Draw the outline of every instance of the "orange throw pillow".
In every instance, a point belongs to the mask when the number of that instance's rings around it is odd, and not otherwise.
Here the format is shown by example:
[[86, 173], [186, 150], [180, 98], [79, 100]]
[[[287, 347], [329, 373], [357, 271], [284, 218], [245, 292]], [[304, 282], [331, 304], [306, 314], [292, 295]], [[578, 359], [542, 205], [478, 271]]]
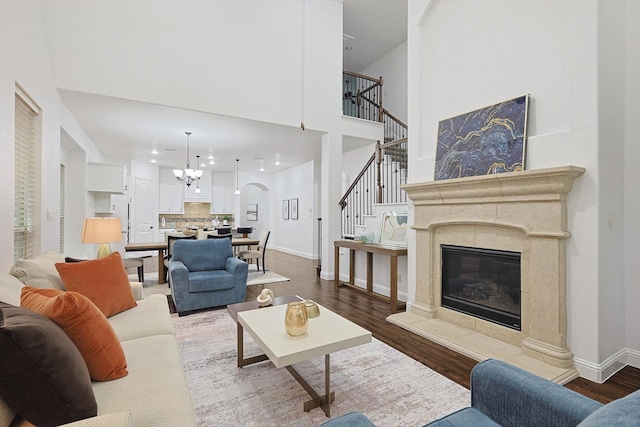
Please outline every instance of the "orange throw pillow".
[[134, 307], [137, 305], [133, 295], [125, 268], [119, 252], [114, 252], [104, 258], [75, 263], [55, 263], [56, 267], [67, 291], [77, 292], [87, 297], [108, 317]]
[[88, 368], [91, 379], [98, 381], [112, 380], [123, 377], [128, 374], [126, 361], [124, 352], [114, 330], [104, 315], [89, 299], [78, 293], [72, 292], [65, 292], [53, 289], [42, 289], [25, 286], [21, 292], [21, 306], [49, 318], [63, 330], [79, 350]]

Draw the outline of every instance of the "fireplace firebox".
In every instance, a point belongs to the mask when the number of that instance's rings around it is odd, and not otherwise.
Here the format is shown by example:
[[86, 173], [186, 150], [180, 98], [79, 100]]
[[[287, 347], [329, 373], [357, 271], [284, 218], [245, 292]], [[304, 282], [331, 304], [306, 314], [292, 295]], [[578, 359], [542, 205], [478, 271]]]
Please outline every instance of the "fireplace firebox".
[[521, 271], [520, 266], [521, 254], [516, 252], [448, 245], [441, 245], [442, 273], [442, 306], [517, 330], [521, 330]]

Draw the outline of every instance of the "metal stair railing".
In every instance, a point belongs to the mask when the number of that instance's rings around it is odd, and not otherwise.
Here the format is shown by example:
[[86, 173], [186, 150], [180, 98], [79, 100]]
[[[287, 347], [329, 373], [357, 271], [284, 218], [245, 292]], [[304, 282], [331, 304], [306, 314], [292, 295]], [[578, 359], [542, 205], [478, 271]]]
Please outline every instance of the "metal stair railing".
[[382, 76], [378, 79], [345, 70], [343, 72], [343, 115], [379, 122], [383, 122], [382, 103], [382, 87], [383, 83]]
[[399, 187], [406, 182], [407, 172], [407, 138], [402, 138], [388, 143], [382, 144], [378, 141], [374, 152], [339, 202], [341, 209], [341, 230], [342, 236], [355, 236], [356, 225], [362, 225], [364, 215], [373, 215], [373, 203], [406, 203], [407, 199], [406, 193]]
[[407, 203], [406, 193], [399, 187], [406, 182], [408, 163], [407, 125], [398, 119], [382, 107], [382, 91], [383, 81], [382, 76], [378, 79], [343, 70], [343, 115], [384, 123], [384, 143], [377, 142], [375, 151], [339, 202], [342, 211], [341, 220], [342, 235], [355, 235], [355, 226], [363, 224], [363, 216], [373, 214], [373, 203]]

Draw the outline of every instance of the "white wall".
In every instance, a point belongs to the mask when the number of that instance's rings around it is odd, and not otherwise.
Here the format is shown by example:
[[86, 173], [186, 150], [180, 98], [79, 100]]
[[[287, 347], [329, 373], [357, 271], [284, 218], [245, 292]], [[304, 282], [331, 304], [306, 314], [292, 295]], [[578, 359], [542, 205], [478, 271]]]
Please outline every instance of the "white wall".
[[[31, 2], [4, 2], [0, 3], [0, 96], [0, 179], [2, 183], [0, 187], [0, 231], [0, 271], [8, 271], [13, 262], [13, 220], [14, 198], [14, 99], [16, 84], [19, 84], [41, 109], [39, 133], [42, 143], [37, 150], [37, 184], [40, 191], [37, 207], [38, 211], [35, 220], [35, 254], [48, 250], [59, 250], [59, 177], [60, 155], [59, 97], [55, 87], [54, 77], [50, 64], [38, 8]], [[46, 216], [47, 208], [53, 215], [49, 221]]]
[[[640, 258], [640, 200], [639, 194], [640, 170], [637, 163], [640, 158], [640, 145], [633, 137], [637, 132], [638, 117], [637, 113], [640, 109], [640, 79], [637, 74], [640, 69], [640, 27], [636, 24], [640, 14], [640, 2], [628, 0], [625, 4], [626, 29], [625, 44], [626, 48], [625, 63], [625, 120], [624, 124], [625, 136], [625, 155], [624, 166], [625, 176], [624, 197], [625, 201], [624, 224], [625, 298], [631, 306], [640, 300], [640, 288], [637, 284], [637, 262]], [[625, 309], [626, 319], [626, 344], [630, 351], [629, 362], [635, 366], [640, 366], [640, 311], [630, 306]]]
[[[240, 172], [238, 178], [241, 195], [237, 198], [236, 217], [240, 219], [236, 222], [236, 226], [253, 227], [254, 231], [250, 236], [254, 238], [258, 238], [261, 231], [272, 229], [273, 213], [275, 209], [272, 198], [272, 190], [273, 174], [258, 172]], [[246, 216], [247, 204], [258, 204], [258, 221], [247, 221]], [[268, 248], [272, 247], [272, 233], [268, 243]]]
[[[485, 1], [481, 2], [416, 0], [409, 3], [409, 28], [408, 53], [410, 145], [409, 182], [432, 181], [438, 121], [526, 93], [532, 94], [529, 113], [526, 169], [536, 169], [565, 165], [582, 166], [586, 171], [569, 195], [567, 257], [569, 347], [574, 351], [576, 366], [583, 376], [601, 380], [617, 369], [616, 353], [625, 348], [626, 319], [624, 261], [639, 252], [632, 244], [632, 254], [624, 252], [625, 209], [638, 215], [637, 203], [632, 208], [624, 199], [624, 164], [637, 164], [638, 158], [629, 159], [624, 140], [632, 136], [624, 133], [625, 108], [637, 107], [637, 101], [623, 102], [626, 82], [637, 85], [637, 77], [625, 65], [625, 60], [632, 57], [629, 46], [624, 52], [625, 41], [637, 38], [637, 30], [625, 29], [625, 8], [637, 10], [630, 2], [579, 1]], [[634, 192], [627, 183], [627, 193]], [[612, 228], [608, 226], [612, 214]]]
[[[312, 161], [282, 171], [273, 175], [272, 197], [271, 226], [270, 246], [275, 249], [307, 258], [312, 259], [317, 250], [314, 244], [314, 229], [317, 225], [318, 212], [314, 212], [315, 200], [314, 188], [316, 188], [316, 173], [317, 163]], [[282, 204], [285, 199], [289, 200], [297, 197], [298, 201], [299, 220], [290, 219], [284, 220], [282, 213]]]
[[[301, 3], [284, 0], [240, 2], [232, 0], [202, 1], [167, 0], [160, 2], [149, 0], [115, 2], [62, 0], [58, 2], [57, 35], [57, 80], [61, 88], [184, 108], [297, 126], [300, 120], [301, 62]], [[184, 38], [173, 37], [177, 33], [202, 41], [209, 41], [210, 49], [202, 50], [202, 43], [184, 44]], [[140, 22], [151, 31], [139, 32]]]
[[407, 120], [407, 42], [405, 42], [392, 50], [359, 73], [376, 78], [383, 77], [383, 107], [389, 111], [394, 116], [406, 124]]
[[[308, 129], [328, 130], [341, 114], [342, 3], [338, 1], [292, 1], [288, 0], [248, 1], [223, 0], [209, 1], [182, 0], [114, 2], [59, 0], [56, 27], [57, 79], [61, 88], [274, 123], [299, 127], [303, 121]], [[191, 44], [184, 43], [185, 37], [199, 41]], [[202, 40], [207, 41], [210, 49], [202, 49]], [[140, 32], [141, 23], [152, 31]]]
[[[268, 189], [260, 185], [252, 184], [246, 184], [241, 189], [239, 211], [235, 223], [236, 227], [253, 227], [253, 231], [250, 237], [255, 238], [259, 238], [260, 232], [269, 230], [270, 226], [269, 220], [271, 216], [271, 208], [270, 193]], [[249, 204], [257, 205], [257, 221], [247, 219], [247, 208]]]
[[[91, 247], [96, 245], [86, 245], [81, 242], [82, 229], [85, 218], [92, 207], [86, 192], [86, 152], [79, 150], [63, 150], [61, 154], [61, 160], [65, 166], [65, 224], [64, 249], [65, 255], [77, 258], [89, 257], [93, 251]], [[70, 138], [63, 130], [60, 138]]]
[[370, 145], [344, 153], [343, 154], [343, 173], [346, 174], [347, 182], [346, 184], [347, 188], [353, 183], [355, 179], [362, 170], [363, 167], [375, 151], [375, 142], [372, 142]]
[[598, 291], [598, 329], [602, 335], [598, 343], [597, 362], [612, 365], [604, 367], [604, 377], [607, 377], [622, 367], [617, 360], [606, 360], [625, 347], [625, 327], [624, 244], [624, 210], [625, 102], [625, 10], [623, 1], [619, 5], [597, 2], [597, 51], [598, 81], [597, 94], [599, 104], [597, 138], [597, 154], [601, 172], [598, 178], [598, 193], [600, 223], [598, 229], [598, 274], [596, 283]]

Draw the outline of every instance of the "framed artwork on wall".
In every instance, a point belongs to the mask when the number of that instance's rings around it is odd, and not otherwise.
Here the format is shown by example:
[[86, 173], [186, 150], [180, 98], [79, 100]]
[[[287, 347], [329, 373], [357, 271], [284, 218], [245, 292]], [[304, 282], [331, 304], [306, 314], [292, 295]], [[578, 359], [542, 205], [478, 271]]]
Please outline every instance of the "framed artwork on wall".
[[291, 219], [293, 220], [297, 220], [299, 219], [298, 210], [298, 198], [294, 198], [292, 199], [291, 200], [291, 204], [290, 208], [291, 214]]
[[286, 199], [284, 201], [283, 199], [282, 212], [282, 217], [284, 220], [288, 220], [289, 218], [289, 201], [290, 200]]
[[380, 244], [396, 246], [406, 246], [408, 216], [408, 212], [401, 212], [389, 211], [383, 213], [382, 219], [382, 223], [380, 240]]
[[258, 205], [256, 204], [247, 204], [247, 221], [257, 221], [258, 219]]
[[435, 173], [434, 180], [439, 180], [520, 171], [524, 170], [527, 127], [527, 118], [530, 95], [529, 94], [440, 121], [438, 127]]

